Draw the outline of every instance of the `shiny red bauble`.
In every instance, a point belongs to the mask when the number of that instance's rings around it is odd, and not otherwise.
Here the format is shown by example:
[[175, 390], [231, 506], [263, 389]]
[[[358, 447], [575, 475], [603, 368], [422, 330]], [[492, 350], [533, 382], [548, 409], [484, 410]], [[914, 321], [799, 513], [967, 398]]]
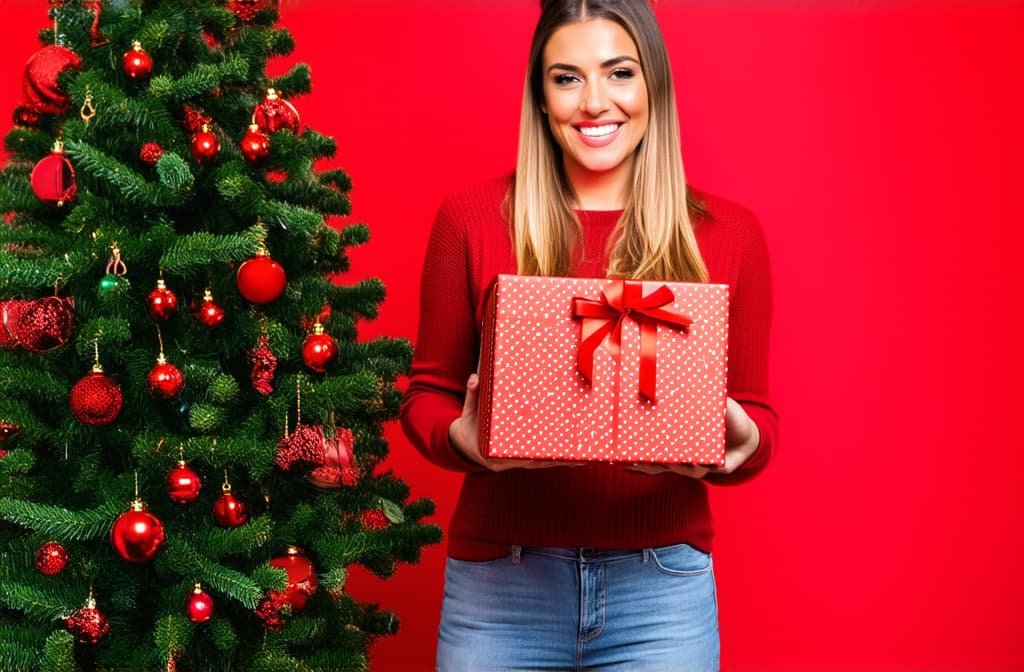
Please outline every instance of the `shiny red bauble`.
[[41, 202], [49, 206], [62, 207], [73, 200], [77, 191], [74, 168], [69, 159], [64, 155], [62, 142], [56, 141], [50, 154], [35, 164], [30, 177], [30, 182], [34, 193]]
[[288, 575], [288, 581], [285, 593], [285, 598], [292, 608], [293, 613], [301, 611], [306, 605], [307, 600], [317, 589], [317, 576], [312, 562], [297, 547], [288, 547], [286, 555], [274, 558], [269, 562], [269, 566], [284, 569]]
[[159, 519], [147, 510], [141, 500], [136, 499], [132, 503], [130, 510], [118, 517], [110, 531], [110, 541], [116, 552], [125, 560], [135, 563], [147, 562], [153, 559], [164, 545], [166, 538], [163, 524]]
[[161, 399], [172, 399], [179, 395], [184, 387], [184, 377], [180, 369], [173, 365], [168, 363], [162, 355], [158, 359], [156, 365], [152, 368], [147, 376], [147, 385], [150, 393], [155, 397]]
[[65, 47], [57, 45], [48, 45], [33, 54], [26, 64], [22, 84], [22, 88], [27, 107], [37, 113], [62, 114], [70, 107], [71, 99], [58, 83], [58, 76], [67, 69], [81, 69], [82, 61], [76, 53]]
[[223, 321], [225, 314], [222, 308], [215, 303], [212, 294], [210, 290], [206, 290], [204, 296], [203, 300], [199, 307], [195, 310], [194, 314], [197, 320], [204, 325], [211, 328], [218, 326]]
[[148, 294], [146, 301], [147, 310], [152, 318], [159, 321], [166, 321], [175, 314], [178, 308], [178, 301], [176, 295], [166, 287], [164, 280], [160, 279], [157, 283], [157, 287]]
[[251, 124], [248, 131], [240, 142], [241, 150], [245, 159], [251, 163], [256, 163], [267, 156], [270, 151], [270, 141], [268, 137], [259, 130], [259, 126], [255, 124]]
[[37, 550], [34, 557], [34, 561], [37, 568], [41, 573], [47, 576], [52, 576], [60, 573], [67, 566], [68, 560], [68, 555], [66, 549], [59, 543], [52, 541], [46, 543]]
[[151, 56], [143, 50], [140, 41], [134, 41], [131, 49], [123, 55], [122, 62], [123, 68], [128, 77], [135, 81], [145, 81], [151, 75], [153, 67], [153, 62]]
[[321, 323], [316, 323], [314, 331], [307, 336], [302, 347], [302, 357], [305, 364], [311, 371], [321, 374], [325, 373], [328, 367], [337, 360], [339, 353], [338, 345], [334, 338], [325, 332]]
[[287, 284], [287, 278], [284, 268], [276, 261], [271, 258], [266, 250], [261, 250], [257, 255], [244, 262], [239, 268], [236, 275], [236, 281], [240, 294], [247, 300], [253, 303], [262, 304], [271, 302], [279, 298], [284, 291]]
[[85, 606], [77, 611], [65, 620], [66, 627], [75, 637], [77, 641], [83, 643], [96, 644], [109, 630], [109, 624], [105, 615], [97, 609], [95, 600], [90, 596]]
[[209, 131], [209, 127], [205, 124], [202, 129], [193, 135], [191, 141], [191, 149], [194, 160], [198, 163], [203, 165], [212, 163], [218, 157], [221, 147], [220, 142], [216, 135]]
[[247, 519], [246, 507], [243, 501], [235, 497], [230, 490], [230, 486], [226, 486], [223, 494], [214, 502], [213, 509], [213, 516], [218, 525], [229, 528], [243, 525]]
[[208, 620], [212, 617], [214, 610], [214, 604], [212, 598], [202, 590], [201, 584], [196, 583], [194, 589], [186, 598], [184, 602], [183, 609], [184, 613], [192, 622], [201, 623]]
[[98, 427], [108, 425], [117, 418], [122, 408], [123, 398], [121, 390], [117, 383], [103, 373], [101, 368], [95, 366], [92, 371], [76, 383], [70, 393], [69, 403], [72, 414], [79, 422], [91, 426]]
[[169, 498], [175, 503], [184, 504], [192, 502], [199, 496], [201, 489], [201, 480], [197, 473], [187, 466], [183, 460], [178, 462], [177, 466], [171, 469], [166, 476], [166, 485]]
[[22, 428], [18, 425], [4, 421], [0, 421], [0, 446], [11, 437], [20, 432]]
[[285, 129], [295, 133], [299, 133], [300, 123], [299, 114], [293, 105], [279, 96], [275, 89], [269, 88], [267, 92], [265, 99], [257, 105], [253, 113], [253, 121], [261, 131], [267, 134], [272, 134], [278, 130]]

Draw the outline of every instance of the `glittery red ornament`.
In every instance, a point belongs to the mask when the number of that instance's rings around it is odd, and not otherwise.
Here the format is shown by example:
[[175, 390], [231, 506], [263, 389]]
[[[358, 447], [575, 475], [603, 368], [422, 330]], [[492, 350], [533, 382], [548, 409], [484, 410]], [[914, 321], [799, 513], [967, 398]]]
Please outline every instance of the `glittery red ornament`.
[[240, 142], [241, 150], [245, 159], [251, 163], [256, 163], [267, 156], [270, 151], [270, 141], [268, 137], [260, 131], [258, 124], [251, 124], [248, 131]]
[[125, 560], [135, 563], [147, 562], [153, 559], [161, 549], [166, 539], [163, 524], [157, 517], [145, 509], [143, 502], [139, 499], [134, 499], [129, 510], [118, 517], [110, 531], [110, 541], [116, 552]]
[[286, 471], [298, 466], [300, 468], [314, 468], [324, 465], [326, 452], [325, 441], [325, 436], [321, 427], [299, 424], [291, 434], [281, 439], [278, 444], [275, 464]]
[[77, 188], [74, 169], [69, 159], [64, 155], [62, 141], [56, 140], [50, 154], [35, 164], [30, 177], [31, 186], [37, 198], [46, 205], [58, 207], [62, 207], [73, 200], [76, 194]]
[[281, 630], [284, 623], [281, 615], [281, 611], [285, 606], [289, 604], [285, 591], [278, 591], [270, 590], [259, 602], [254, 610], [255, 613], [267, 630], [276, 632]]
[[193, 134], [201, 130], [203, 126], [212, 122], [212, 118], [204, 113], [185, 104], [184, 109], [184, 118], [183, 123], [185, 128], [189, 133]]
[[62, 298], [55, 296], [50, 296], [30, 301], [23, 305], [21, 310], [13, 324], [13, 328], [8, 327], [9, 332], [17, 343], [32, 352], [39, 353], [49, 352], [66, 344], [72, 335], [74, 316], [74, 299], [70, 297]]
[[328, 367], [337, 360], [339, 353], [338, 345], [334, 338], [325, 332], [323, 327], [319, 322], [314, 325], [314, 331], [306, 337], [302, 349], [302, 357], [305, 364], [311, 371], [320, 374], [325, 373]]
[[306, 479], [312, 484], [322, 488], [338, 488], [342, 486], [353, 486], [357, 483], [358, 477], [354, 457], [354, 441], [352, 431], [346, 428], [338, 427], [334, 437], [326, 438], [324, 442], [325, 450], [325, 461], [323, 465], [310, 472]]
[[200, 305], [194, 312], [196, 319], [205, 326], [212, 328], [218, 326], [223, 320], [225, 316], [223, 309], [214, 302], [211, 290], [207, 289], [204, 293], [203, 301]]
[[210, 131], [208, 125], [204, 125], [201, 130], [193, 135], [191, 141], [191, 150], [194, 158], [197, 163], [204, 165], [212, 163], [218, 157], [220, 150], [220, 142], [216, 135]]
[[66, 566], [68, 562], [68, 555], [66, 549], [59, 543], [52, 541], [46, 543], [37, 550], [34, 559], [37, 569], [43, 574], [47, 576], [53, 576], [60, 573]]
[[287, 283], [287, 277], [285, 271], [281, 265], [270, 257], [267, 249], [263, 248], [255, 256], [241, 264], [236, 274], [236, 283], [240, 293], [244, 298], [253, 303], [264, 304], [276, 300], [285, 290]]
[[186, 597], [183, 608], [185, 615], [192, 621], [196, 623], [201, 623], [207, 621], [212, 617], [214, 610], [214, 604], [212, 598], [202, 590], [201, 584], [196, 583], [192, 592]]
[[70, 107], [71, 99], [58, 83], [58, 76], [67, 69], [80, 69], [82, 65], [81, 59], [76, 53], [65, 47], [57, 45], [47, 45], [32, 55], [26, 63], [22, 85], [23, 94], [28, 107], [37, 113], [62, 114]]
[[272, 8], [276, 9], [278, 4], [277, 0], [228, 0], [226, 7], [234, 13], [244, 22], [252, 21], [259, 12], [264, 9]]
[[261, 131], [268, 135], [282, 129], [288, 130], [298, 134], [300, 127], [300, 121], [298, 112], [292, 104], [280, 97], [275, 89], [269, 88], [267, 92], [265, 99], [256, 106], [253, 115], [253, 121]]
[[120, 387], [97, 366], [88, 374], [76, 383], [70, 393], [70, 404], [71, 412], [78, 421], [84, 424], [97, 427], [109, 424], [117, 418], [122, 408], [123, 399]]
[[155, 165], [163, 155], [164, 151], [157, 142], [151, 142], [144, 144], [140, 151], [140, 159], [146, 163], [151, 165]]
[[274, 379], [277, 363], [277, 358], [269, 347], [269, 339], [267, 334], [262, 334], [257, 347], [250, 351], [250, 360], [253, 365], [251, 380], [255, 390], [264, 396], [268, 396], [273, 390], [272, 383]]
[[147, 80], [152, 73], [153, 63], [151, 56], [143, 49], [140, 42], [137, 40], [132, 43], [132, 49], [124, 54], [122, 60], [123, 69], [130, 79], [141, 82]]
[[67, 629], [73, 634], [78, 642], [96, 644], [109, 630], [109, 625], [106, 616], [96, 608], [96, 601], [90, 596], [84, 607], [65, 620]]
[[223, 494], [214, 502], [213, 509], [213, 516], [218, 525], [225, 527], [237, 527], [243, 525], [247, 519], [246, 507], [243, 501], [237, 498], [232, 494], [230, 485], [225, 483], [223, 487]]
[[287, 587], [284, 592], [287, 601], [291, 606], [294, 614], [305, 608], [308, 597], [315, 593], [318, 581], [314, 566], [301, 550], [293, 546], [288, 546], [285, 556], [275, 557], [269, 562], [269, 566], [284, 569], [288, 575]]
[[177, 311], [178, 303], [176, 295], [166, 287], [165, 281], [161, 277], [157, 282], [157, 287], [148, 294], [146, 304], [147, 309], [151, 317], [155, 320], [162, 321], [166, 321]]
[[166, 477], [166, 485], [169, 497], [174, 503], [183, 504], [192, 502], [199, 496], [201, 489], [201, 480], [197, 473], [185, 464], [185, 460], [180, 460], [177, 465], [169, 471]]
[[364, 527], [369, 530], [376, 530], [388, 527], [389, 522], [385, 514], [380, 510], [376, 509], [372, 509], [363, 512], [361, 517]]

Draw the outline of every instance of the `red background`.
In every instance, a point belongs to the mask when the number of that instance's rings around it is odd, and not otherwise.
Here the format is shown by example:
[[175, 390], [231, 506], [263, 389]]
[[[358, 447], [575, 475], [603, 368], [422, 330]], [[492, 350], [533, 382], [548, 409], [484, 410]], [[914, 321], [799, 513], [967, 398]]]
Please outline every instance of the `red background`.
[[[781, 445], [771, 468], [753, 484], [714, 493], [719, 534], [716, 551], [724, 670], [1024, 670], [1022, 503], [1022, 388], [1020, 262], [1024, 208], [1019, 198], [1024, 117], [1024, 5], [1020, 2], [780, 2], [661, 0], [656, 5], [675, 65], [687, 175], [698, 186], [740, 200], [759, 214], [768, 238], [777, 291], [771, 385], [782, 419]], [[370, 223], [374, 240], [353, 254], [352, 277], [381, 276], [390, 290], [380, 318], [362, 333], [415, 337], [419, 271], [430, 221], [442, 195], [459, 185], [512, 168], [524, 64], [537, 1], [282, 0], [282, 21], [296, 36], [297, 50], [275, 70], [301, 59], [313, 66], [315, 94], [295, 100], [305, 122], [339, 139], [337, 161], [353, 176], [354, 219]], [[399, 635], [374, 646], [374, 671], [431, 669], [442, 586], [443, 545], [385, 583], [356, 571], [349, 590], [396, 611], [403, 622]], [[7, 60], [0, 68], [1, 132], [20, 96], [21, 70], [47, 13], [45, 0], [2, 0]], [[460, 480], [424, 462], [393, 426], [390, 467], [438, 505], [437, 523], [447, 524]]]

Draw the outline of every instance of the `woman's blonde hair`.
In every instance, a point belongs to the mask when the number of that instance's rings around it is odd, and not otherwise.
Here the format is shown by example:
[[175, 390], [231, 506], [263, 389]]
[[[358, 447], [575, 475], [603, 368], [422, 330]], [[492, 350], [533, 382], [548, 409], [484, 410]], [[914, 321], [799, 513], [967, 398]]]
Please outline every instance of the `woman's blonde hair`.
[[631, 188], [623, 213], [613, 235], [607, 272], [612, 277], [707, 282], [707, 271], [696, 244], [690, 212], [704, 214], [698, 203], [688, 197], [681, 155], [677, 111], [670, 65], [662, 34], [647, 0], [546, 0], [536, 28], [530, 50], [522, 107], [516, 174], [508, 202], [519, 274], [529, 275], [568, 275], [571, 269], [573, 249], [581, 236], [574, 195], [563, 170], [562, 154], [543, 113], [543, 51], [552, 34], [563, 25], [593, 19], [607, 19], [622, 26], [637, 46], [649, 99], [649, 126], [636, 151]]

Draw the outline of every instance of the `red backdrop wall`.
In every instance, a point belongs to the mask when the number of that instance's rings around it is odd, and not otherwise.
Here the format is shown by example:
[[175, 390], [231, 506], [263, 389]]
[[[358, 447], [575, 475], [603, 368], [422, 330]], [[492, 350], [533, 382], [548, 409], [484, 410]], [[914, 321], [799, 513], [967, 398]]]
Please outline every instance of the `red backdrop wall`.
[[[782, 419], [781, 446], [770, 469], [754, 483], [713, 493], [719, 533], [716, 551], [724, 670], [1024, 670], [1022, 502], [1022, 387], [1020, 265], [1024, 131], [1024, 2], [717, 2], [661, 0], [656, 5], [675, 65], [687, 172], [692, 183], [744, 202], [760, 215], [769, 243], [777, 292], [771, 384]], [[306, 123], [339, 140], [338, 164], [353, 175], [354, 220], [369, 222], [374, 240], [353, 254], [352, 277], [381, 276], [390, 290], [380, 318], [362, 333], [415, 337], [419, 275], [428, 228], [441, 197], [455, 186], [512, 168], [524, 63], [537, 1], [282, 0], [282, 21], [295, 35], [298, 49], [275, 70], [302, 59], [313, 66], [315, 94], [295, 100]], [[373, 649], [373, 670], [431, 670], [442, 587], [443, 545], [385, 582], [356, 571], [349, 590], [399, 613], [400, 635], [381, 641]], [[47, 14], [45, 0], [2, 0], [6, 61], [0, 68], [1, 132], [20, 97], [21, 70]], [[447, 525], [460, 479], [428, 465], [393, 426], [390, 467], [438, 505], [437, 523]]]

